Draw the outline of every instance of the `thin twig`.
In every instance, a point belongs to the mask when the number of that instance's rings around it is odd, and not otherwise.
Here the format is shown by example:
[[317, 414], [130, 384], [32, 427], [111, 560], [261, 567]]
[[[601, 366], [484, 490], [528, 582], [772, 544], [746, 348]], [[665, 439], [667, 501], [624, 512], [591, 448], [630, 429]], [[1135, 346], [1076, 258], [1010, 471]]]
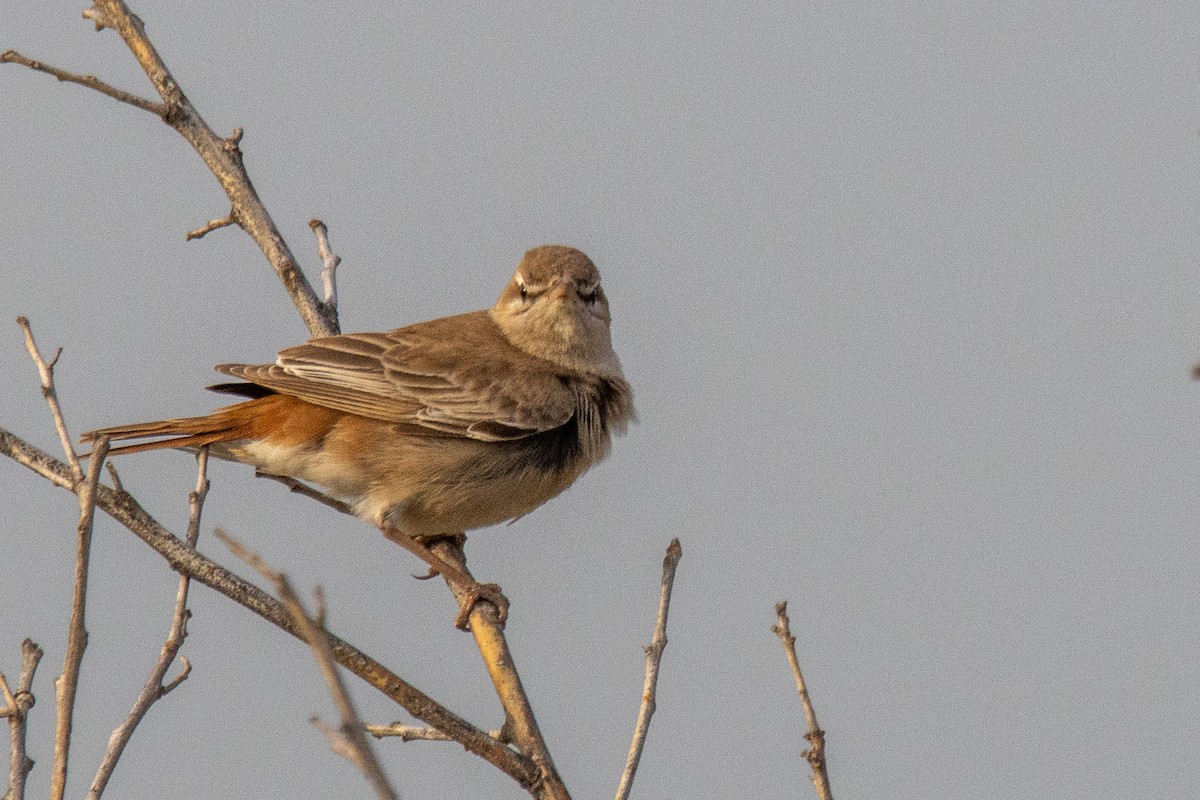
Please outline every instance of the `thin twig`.
[[344, 514], [354, 516], [353, 511], [349, 505], [289, 476], [283, 476], [256, 470], [255, 477], [267, 479], [278, 482], [289, 488], [291, 492], [307, 497], [327, 506]]
[[[210, 587], [299, 639], [300, 632], [281, 602], [196, 551], [164, 528], [140, 507], [132, 495], [100, 485], [97, 496], [98, 507], [141, 539], [164, 558], [173, 569]], [[334, 656], [339, 663], [403, 707], [412, 716], [449, 734], [467, 750], [478, 755], [510, 776], [526, 789], [533, 787], [538, 778], [538, 771], [529, 759], [507, 747], [410, 684], [352, 645], [330, 634]], [[67, 465], [0, 427], [0, 453], [29, 468], [61, 488], [74, 491], [76, 486]]]
[[94, 21], [98, 29], [107, 28], [117, 32], [136, 59], [162, 100], [165, 108], [161, 118], [187, 140], [222, 186], [231, 203], [234, 218], [261, 249], [291, 298], [307, 328], [314, 337], [339, 333], [336, 311], [319, 300], [258, 195], [245, 168], [236, 139], [226, 139], [215, 133], [192, 104], [146, 34], [143, 23], [122, 0], [94, 0], [94, 6], [84, 12], [84, 16]]
[[322, 263], [321, 277], [324, 295], [323, 300], [326, 306], [336, 310], [337, 304], [336, 275], [337, 268], [341, 262], [341, 258], [333, 253], [329, 242], [327, 226], [320, 219], [311, 219], [309, 225], [318, 240], [318, 253]]
[[777, 623], [772, 627], [772, 631], [780, 638], [793, 673], [807, 722], [807, 731], [804, 737], [812, 746], [801, 754], [809, 764], [813, 774], [812, 780], [819, 800], [833, 800], [828, 777], [824, 752], [825, 748], [825, 733], [819, 727], [801, 670], [795, 647], [796, 640], [790, 630], [790, 621], [787, 614], [787, 601], [782, 601], [776, 604]]
[[[389, 724], [377, 724], [365, 723], [364, 728], [369, 734], [377, 739], [392, 737], [399, 738], [404, 742], [419, 741], [454, 741], [443, 732], [433, 728], [409, 725], [399, 722], [394, 722]], [[500, 741], [507, 741], [505, 729], [488, 730], [488, 735]]]
[[90, 553], [99, 479], [109, 447], [108, 437], [100, 437], [92, 452], [85, 481], [79, 486], [78, 493], [80, 512], [77, 534], [77, 548], [73, 599], [63, 671], [56, 683], [56, 721], [54, 759], [52, 764], [50, 797], [54, 800], [62, 800], [65, 792], [73, 714], [81, 664], [88, 637], [85, 620]]
[[641, 758], [651, 719], [656, 710], [656, 690], [660, 663], [667, 643], [666, 628], [675, 573], [682, 555], [681, 544], [677, 538], [671, 541], [664, 556], [659, 605], [655, 628], [650, 645], [645, 648], [646, 662], [643, 693], [634, 734], [627, 760], [616, 794], [616, 800], [626, 800], [629, 795]]
[[[499, 611], [492, 602], [474, 602], [469, 611], [470, 629], [513, 732], [513, 738], [521, 752], [536, 764], [540, 774], [540, 783], [533, 787], [536, 797], [557, 800], [569, 799], [569, 793], [557, 772], [545, 741], [536, 721], [529, 699], [523, 687], [505, 637]], [[461, 542], [453, 539], [441, 539], [430, 548], [441, 560], [453, 565], [455, 569], [468, 577], [470, 584], [458, 580], [453, 573], [442, 573], [443, 577], [460, 605], [473, 599], [470, 594], [478, 585], [467, 568], [465, 555]]]
[[16, 321], [24, 333], [26, 347], [39, 372], [42, 393], [48, 403], [61, 444], [76, 480], [82, 479], [83, 473], [81, 465], [73, 446], [57, 396], [54, 384], [54, 367], [62, 353], [61, 348], [57, 349], [55, 355], [47, 362], [40, 353], [27, 317], [19, 316]]
[[24, 800], [26, 778], [33, 766], [33, 761], [28, 757], [26, 747], [27, 717], [29, 711], [36, 703], [32, 690], [33, 677], [43, 653], [40, 647], [27, 638], [22, 643], [22, 666], [17, 690], [14, 694], [5, 677], [0, 673], [0, 688], [5, 700], [5, 708], [0, 710], [0, 717], [8, 717], [10, 730], [10, 768], [8, 789], [4, 796], [5, 800]]
[[161, 118], [167, 114], [167, 105], [160, 103], [156, 103], [112, 86], [98, 79], [94, 76], [69, 72], [26, 57], [15, 51], [9, 50], [0, 55], [0, 63], [15, 63], [52, 76], [60, 81], [74, 83], [94, 90], [119, 101], [149, 112]]
[[202, 226], [185, 234], [185, 240], [190, 241], [202, 238], [208, 233], [221, 228], [236, 225], [237, 221], [234, 213], [232, 210], [225, 217], [210, 220]]
[[[234, 538], [219, 530], [215, 533], [233, 553], [255, 569], [267, 580], [272, 583], [304, 639], [310, 646], [341, 716], [341, 725], [336, 728], [322, 725], [316, 725], [325, 732], [335, 751], [347, 758], [361, 770], [381, 800], [396, 800], [398, 796], [383, 771], [364, 731], [362, 724], [336, 665], [329, 641], [328, 632], [307, 613], [285, 574], [272, 569], [260, 555], [250, 551]], [[318, 591], [318, 617], [323, 618], [323, 598]]]
[[[164, 683], [166, 673], [174, 662], [187, 636], [187, 623], [191, 615], [187, 605], [190, 583], [188, 575], [181, 575], [169, 631], [160, 651], [160, 655], [126, 719], [111, 734], [107, 748], [87, 795], [88, 800], [99, 800], [115, 768], [134, 732], [153, 704], [179, 686], [190, 675], [191, 664], [181, 655], [182, 670], [171, 681]], [[197, 454], [198, 470], [196, 487], [189, 495], [189, 515], [186, 539], [188, 547], [194, 549], [199, 537], [201, 513], [209, 486], [206, 474], [208, 448], [203, 446]]]

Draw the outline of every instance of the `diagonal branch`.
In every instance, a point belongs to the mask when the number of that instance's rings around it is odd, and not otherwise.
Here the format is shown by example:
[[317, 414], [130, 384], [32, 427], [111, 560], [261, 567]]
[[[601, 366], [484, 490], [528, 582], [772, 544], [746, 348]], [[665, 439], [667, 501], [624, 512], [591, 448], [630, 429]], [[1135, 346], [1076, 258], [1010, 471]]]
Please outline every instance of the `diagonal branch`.
[[122, 0], [95, 0], [93, 8], [84, 11], [98, 26], [115, 30], [133, 54], [168, 109], [164, 119], [191, 144], [221, 185], [232, 203], [232, 216], [260, 247], [291, 297], [304, 322], [314, 337], [338, 333], [337, 314], [319, 300], [257, 194], [246, 170], [236, 140], [222, 138], [211, 129], [193, 106], [147, 36], [142, 22]]
[[[538, 726], [528, 697], [523, 687], [505, 637], [499, 610], [492, 602], [477, 602], [469, 608], [470, 628], [512, 730], [513, 738], [520, 750], [534, 762], [540, 773], [540, 784], [534, 787], [536, 798], [569, 799], [569, 794], [557, 772], [547, 746]], [[433, 552], [466, 576], [474, 587], [457, 580], [451, 573], [442, 575], [459, 603], [472, 602], [471, 591], [478, 586], [468, 570], [462, 544], [455, 539], [441, 539], [430, 547]]]
[[796, 638], [791, 632], [786, 600], [776, 604], [777, 622], [771, 629], [781, 640], [795, 680], [806, 718], [808, 728], [805, 738], [812, 746], [802, 754], [809, 764], [813, 774], [812, 780], [818, 796], [821, 800], [832, 800], [824, 753], [825, 745], [824, 732], [819, 727], [801, 670], [795, 648]]
[[398, 800], [398, 796], [383, 771], [366, 735], [363, 724], [356, 711], [335, 663], [324, 624], [324, 609], [323, 594], [317, 589], [318, 612], [316, 620], [308, 614], [285, 574], [272, 569], [259, 554], [250, 551], [234, 538], [219, 530], [215, 534], [236, 555], [252, 567], [274, 585], [285, 607], [313, 652], [342, 718], [340, 727], [334, 728], [314, 719], [313, 723], [326, 734], [335, 750], [356, 765], [368, 780], [381, 800]]
[[52, 76], [62, 82], [74, 83], [94, 90], [119, 101], [149, 112], [161, 118], [167, 114], [167, 105], [154, 102], [112, 86], [98, 79], [94, 76], [69, 72], [29, 58], [13, 50], [8, 50], [0, 55], [0, 63], [15, 63]]
[[641, 757], [651, 719], [656, 710], [656, 691], [659, 668], [663, 653], [667, 644], [666, 628], [675, 572], [682, 555], [681, 542], [676, 538], [671, 541], [664, 558], [660, 600], [655, 629], [650, 645], [645, 648], [646, 666], [642, 701], [628, 758], [617, 791], [616, 800], [627, 800]]
[[115, 89], [89, 76], [78, 76], [33, 60], [12, 51], [6, 52], [2, 60], [26, 65], [60, 78], [89, 86], [119, 100], [153, 112], [185, 138], [205, 163], [231, 201], [232, 208], [228, 219], [242, 227], [261, 249], [289, 295], [312, 336], [326, 336], [340, 332], [336, 309], [318, 298], [259, 197], [245, 168], [239, 146], [240, 131], [227, 139], [217, 135], [194, 108], [145, 33], [143, 23], [122, 0], [95, 0], [93, 7], [84, 11], [84, 15], [95, 23], [97, 30], [111, 29], [117, 32], [130, 50], [162, 100], [162, 104], [154, 104]]
[[[161, 555], [174, 570], [212, 588], [297, 638], [301, 635], [283, 605], [266, 593], [189, 547], [145, 512], [131, 495], [100, 485], [97, 491], [97, 506]], [[337, 662], [402, 706], [414, 717], [445, 732], [466, 749], [492, 764], [529, 790], [538, 781], [538, 770], [532, 762], [449, 710], [350, 644], [330, 634], [330, 643]], [[74, 491], [74, 484], [67, 465], [0, 427], [0, 452], [36, 472], [59, 487]]]

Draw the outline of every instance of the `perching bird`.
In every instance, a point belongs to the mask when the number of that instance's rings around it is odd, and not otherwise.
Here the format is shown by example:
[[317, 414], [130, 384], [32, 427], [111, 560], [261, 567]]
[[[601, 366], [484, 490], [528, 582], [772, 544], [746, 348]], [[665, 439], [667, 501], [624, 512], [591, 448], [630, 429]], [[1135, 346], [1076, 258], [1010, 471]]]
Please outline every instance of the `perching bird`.
[[281, 351], [273, 365], [223, 364], [215, 369], [246, 382], [218, 384], [209, 389], [251, 398], [206, 416], [113, 427], [85, 433], [84, 440], [156, 438], [149, 442], [113, 448], [110, 455], [163, 448], [208, 448], [212, 456], [250, 464], [263, 472], [314, 483], [349, 503], [355, 514], [384, 530], [421, 542], [521, 517], [563, 491], [609, 452], [612, 433], [623, 433], [634, 415], [631, 392], [611, 343], [609, 310], [596, 267], [584, 253], [570, 247], [549, 245], [528, 250], [493, 308], [424, 322], [383, 333], [349, 334], [316, 339]]

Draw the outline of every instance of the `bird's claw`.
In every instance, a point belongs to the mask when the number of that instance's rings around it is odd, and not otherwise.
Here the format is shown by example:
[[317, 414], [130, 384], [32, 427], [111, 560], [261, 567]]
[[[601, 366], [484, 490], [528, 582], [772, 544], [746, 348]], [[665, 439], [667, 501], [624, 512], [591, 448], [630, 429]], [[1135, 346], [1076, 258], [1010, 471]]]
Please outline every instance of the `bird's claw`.
[[431, 566], [425, 575], [412, 575], [413, 578], [417, 580], [424, 581], [437, 577], [441, 574], [437, 569]]
[[460, 602], [460, 608], [454, 623], [458, 629], [466, 631], [470, 628], [469, 617], [475, 606], [482, 601], [490, 603], [497, 609], [497, 620], [501, 628], [505, 626], [509, 608], [509, 601], [496, 583], [483, 584], [475, 583]]

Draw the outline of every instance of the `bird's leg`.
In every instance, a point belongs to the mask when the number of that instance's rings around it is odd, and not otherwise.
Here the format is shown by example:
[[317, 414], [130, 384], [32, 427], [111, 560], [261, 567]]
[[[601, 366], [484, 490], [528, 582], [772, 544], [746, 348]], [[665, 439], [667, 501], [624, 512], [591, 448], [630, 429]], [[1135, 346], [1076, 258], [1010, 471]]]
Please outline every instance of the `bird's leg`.
[[[469, 630], [469, 616], [475, 605], [482, 601], [491, 602], [497, 610], [499, 624], [503, 626], [507, 617], [509, 602], [498, 585], [493, 583], [480, 584], [465, 567], [465, 562], [461, 565], [440, 556], [425, 541], [416, 539], [395, 528], [380, 527], [384, 536], [402, 547], [430, 566], [430, 577], [439, 574], [462, 588], [466, 595], [459, 598], [460, 608], [453, 624], [461, 630]], [[429, 540], [433, 542], [445, 540], [457, 545], [460, 551], [466, 539], [465, 534], [458, 533]]]

